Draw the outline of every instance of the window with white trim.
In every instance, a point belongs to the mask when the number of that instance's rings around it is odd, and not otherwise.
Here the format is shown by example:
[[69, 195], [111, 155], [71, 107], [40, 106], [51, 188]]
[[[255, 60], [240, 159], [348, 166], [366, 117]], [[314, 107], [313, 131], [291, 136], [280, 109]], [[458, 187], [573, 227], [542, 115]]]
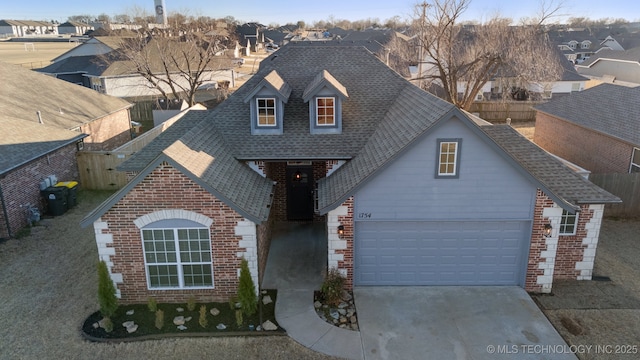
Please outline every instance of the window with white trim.
[[174, 228], [172, 229], [142, 229], [142, 235], [143, 247], [147, 277], [148, 289], [213, 288], [213, 275], [211, 246], [209, 228]]
[[559, 235], [575, 235], [576, 231], [578, 215], [576, 212], [572, 214], [565, 210], [563, 211], [560, 224]]
[[437, 173], [437, 177], [458, 177], [459, 159], [458, 160], [459, 152], [459, 140], [454, 141], [452, 140], [438, 140], [438, 152]]
[[317, 97], [316, 100], [316, 125], [321, 126], [335, 126], [335, 99], [332, 97]]
[[629, 172], [632, 173], [640, 172], [640, 148], [634, 148], [633, 150], [631, 163]]
[[256, 98], [257, 105], [257, 124], [259, 127], [266, 126], [276, 126], [276, 98]]

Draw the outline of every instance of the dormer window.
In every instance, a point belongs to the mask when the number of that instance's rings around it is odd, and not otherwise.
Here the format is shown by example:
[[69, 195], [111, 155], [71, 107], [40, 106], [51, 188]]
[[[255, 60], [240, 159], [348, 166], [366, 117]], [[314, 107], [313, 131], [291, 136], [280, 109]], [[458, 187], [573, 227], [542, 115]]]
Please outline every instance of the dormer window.
[[270, 127], [277, 126], [276, 119], [276, 98], [256, 98], [257, 116], [257, 127]]
[[323, 69], [314, 79], [303, 92], [303, 101], [309, 103], [310, 131], [313, 134], [338, 134], [342, 132], [342, 104], [344, 100], [348, 98], [347, 90], [342, 84], [327, 71]]
[[331, 97], [317, 97], [316, 100], [316, 126], [335, 126], [335, 98]]
[[251, 133], [254, 135], [277, 135], [283, 133], [283, 126], [284, 106], [287, 102], [292, 90], [290, 86], [281, 78], [277, 71], [273, 70], [259, 82], [257, 86], [245, 97], [244, 102], [250, 104], [250, 119]]

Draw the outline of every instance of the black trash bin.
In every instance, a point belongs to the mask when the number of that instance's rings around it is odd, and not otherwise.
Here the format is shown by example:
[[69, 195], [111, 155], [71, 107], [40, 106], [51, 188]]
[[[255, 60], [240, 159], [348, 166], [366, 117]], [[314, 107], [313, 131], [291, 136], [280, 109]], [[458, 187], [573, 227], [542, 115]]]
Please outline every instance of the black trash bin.
[[53, 216], [58, 216], [62, 215], [67, 211], [68, 205], [68, 188], [64, 187], [53, 187], [49, 187], [42, 191], [47, 203], [47, 213]]
[[76, 205], [77, 203], [77, 196], [78, 182], [74, 181], [69, 181], [65, 182], [59, 182], [54, 186], [59, 187], [64, 187], [68, 189], [67, 204], [67, 208], [70, 209]]

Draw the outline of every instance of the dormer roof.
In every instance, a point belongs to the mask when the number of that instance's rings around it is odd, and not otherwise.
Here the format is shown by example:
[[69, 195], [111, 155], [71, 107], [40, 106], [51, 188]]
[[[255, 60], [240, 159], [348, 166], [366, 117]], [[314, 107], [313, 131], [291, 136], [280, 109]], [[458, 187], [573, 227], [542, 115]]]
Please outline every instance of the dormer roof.
[[244, 102], [247, 103], [257, 94], [265, 87], [274, 92], [274, 95], [277, 95], [283, 103], [287, 103], [292, 90], [291, 86], [286, 83], [279, 74], [276, 70], [273, 70], [263, 78], [244, 99]]
[[303, 93], [303, 101], [307, 102], [319, 91], [325, 87], [332, 89], [338, 95], [343, 99], [348, 98], [347, 88], [344, 86], [334, 77], [326, 70], [322, 70], [305, 89]]

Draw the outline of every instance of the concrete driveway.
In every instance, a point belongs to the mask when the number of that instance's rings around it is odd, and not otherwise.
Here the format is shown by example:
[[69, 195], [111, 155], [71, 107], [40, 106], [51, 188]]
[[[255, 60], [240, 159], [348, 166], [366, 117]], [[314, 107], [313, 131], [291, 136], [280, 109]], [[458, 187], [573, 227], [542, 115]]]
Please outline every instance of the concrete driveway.
[[518, 287], [484, 287], [355, 287], [354, 294], [365, 359], [557, 359], [576, 359], [575, 350], [569, 347], [524, 290]]

